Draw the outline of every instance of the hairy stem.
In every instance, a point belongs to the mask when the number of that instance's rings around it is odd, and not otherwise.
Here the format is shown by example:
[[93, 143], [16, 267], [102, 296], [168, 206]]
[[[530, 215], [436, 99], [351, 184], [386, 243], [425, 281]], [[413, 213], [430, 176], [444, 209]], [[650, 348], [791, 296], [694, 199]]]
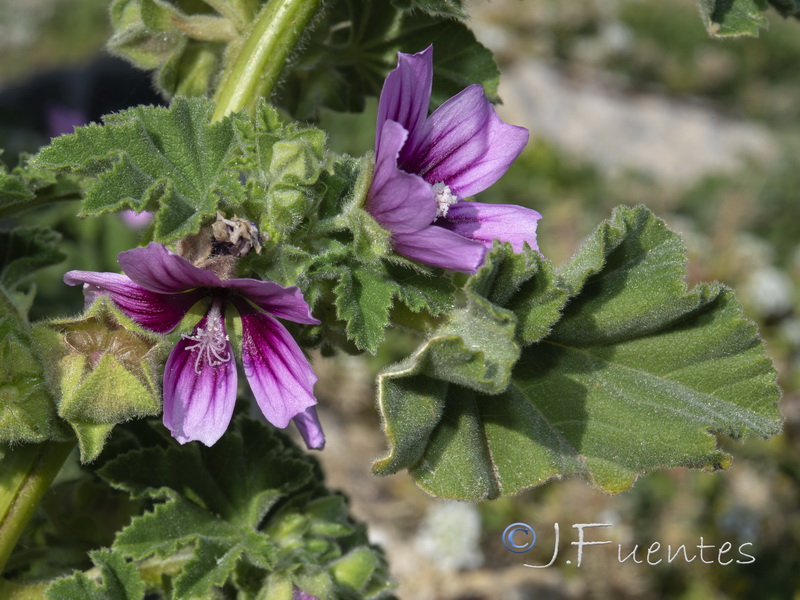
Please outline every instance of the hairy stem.
[[74, 443], [46, 442], [39, 444], [24, 444], [7, 451], [0, 464], [0, 572], [2, 572], [13, 549], [36, 508], [74, 446]]
[[260, 97], [269, 95], [276, 84], [290, 54], [321, 4], [321, 0], [269, 0], [257, 15], [241, 44], [224, 71], [215, 95], [216, 108], [212, 120], [218, 120], [229, 114], [246, 108], [252, 109]]

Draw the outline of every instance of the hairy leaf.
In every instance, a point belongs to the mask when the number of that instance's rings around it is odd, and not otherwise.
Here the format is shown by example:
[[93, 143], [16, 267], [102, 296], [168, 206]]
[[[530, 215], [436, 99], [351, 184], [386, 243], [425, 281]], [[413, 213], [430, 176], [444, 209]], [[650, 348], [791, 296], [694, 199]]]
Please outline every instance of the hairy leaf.
[[117, 536], [112, 548], [133, 559], [183, 563], [172, 584], [176, 598], [208, 597], [236, 574], [234, 585], [254, 596], [275, 577], [311, 591], [329, 590], [319, 598], [351, 597], [353, 587], [335, 582], [331, 573], [334, 563], [353, 548], [364, 547], [372, 554], [378, 568], [368, 584], [388, 591], [391, 587], [381, 554], [365, 545], [365, 533], [349, 519], [342, 497], [330, 493], [321, 485], [321, 474], [315, 462], [266, 425], [238, 417], [224, 437], [210, 449], [196, 444], [150, 447], [115, 457], [100, 469], [99, 475], [114, 487], [155, 503], [153, 510], [133, 519]]
[[524, 346], [537, 341], [548, 333], [560, 317], [560, 312], [567, 299], [567, 290], [558, 285], [551, 263], [543, 259], [539, 253], [528, 248], [519, 253], [515, 253], [509, 244], [501, 244], [495, 241], [495, 246], [482, 267], [467, 284], [466, 288], [475, 297], [483, 297], [496, 306], [503, 307], [513, 312], [517, 320], [517, 337]]
[[389, 322], [389, 310], [392, 305], [397, 286], [393, 281], [384, 277], [380, 274], [364, 268], [356, 268], [351, 270], [342, 270], [339, 282], [334, 289], [337, 298], [336, 303], [338, 316], [347, 322], [347, 334], [359, 347], [375, 353], [384, 336], [384, 330]]
[[417, 353], [417, 361], [390, 368], [380, 377], [380, 400], [390, 440], [390, 454], [375, 466], [380, 473], [408, 467], [420, 486], [435, 495], [466, 500], [512, 494], [562, 475], [579, 474], [605, 492], [619, 492], [631, 486], [638, 475], [663, 467], [686, 466], [710, 469], [726, 468], [730, 458], [717, 448], [715, 434], [771, 436], [780, 430], [776, 376], [753, 324], [746, 320], [731, 291], [717, 285], [701, 285], [686, 291], [684, 250], [681, 239], [643, 207], [633, 209], [621, 208], [589, 238], [585, 246], [561, 271], [561, 285], [570, 291], [562, 317], [545, 338], [524, 348], [504, 392], [491, 396], [477, 385], [456, 384], [419, 362], [431, 354]]
[[143, 600], [145, 593], [145, 585], [134, 565], [127, 562], [121, 554], [115, 551], [103, 549], [91, 552], [90, 557], [93, 563], [100, 569], [102, 582], [96, 582], [89, 578], [86, 574], [79, 572], [70, 577], [58, 579], [47, 588], [46, 596], [48, 600], [75, 600], [79, 598], [83, 600]]
[[322, 106], [338, 111], [361, 112], [365, 97], [379, 95], [385, 77], [397, 64], [397, 52], [417, 53], [434, 44], [433, 104], [439, 105], [471, 83], [482, 83], [489, 98], [496, 101], [499, 73], [490, 52], [477, 41], [469, 29], [460, 21], [430, 15], [455, 14], [460, 11], [460, 2], [439, 0], [403, 2], [404, 8], [421, 8], [429, 12], [400, 10], [381, 0], [338, 0], [317, 24], [308, 44], [289, 73], [281, 99], [297, 119], [316, 119]]
[[726, 37], [751, 36], [755, 37], [759, 36], [759, 30], [768, 26], [768, 21], [763, 13], [768, 7], [767, 0], [697, 0], [698, 6], [703, 23], [710, 36], [719, 38]]
[[5, 166], [0, 163], [0, 209], [24, 203], [35, 197], [35, 194], [26, 183], [23, 178], [15, 174], [8, 172]]
[[35, 271], [63, 261], [67, 256], [58, 249], [58, 244], [61, 238], [60, 234], [48, 228], [39, 226], [19, 227], [10, 231], [0, 231], [0, 285], [7, 289], [12, 289], [32, 275]]
[[435, 16], [452, 17], [463, 19], [466, 18], [466, 12], [464, 8], [464, 4], [462, 0], [393, 0], [393, 4], [399, 8], [405, 10], [421, 10]]
[[129, 208], [138, 211], [155, 211], [155, 241], [170, 242], [198, 231], [203, 218], [215, 214], [216, 208], [235, 207], [245, 200], [245, 190], [232, 163], [239, 149], [229, 117], [210, 125], [209, 120], [213, 106], [206, 100], [178, 97], [169, 108], [138, 107], [105, 117], [103, 125], [94, 124], [76, 129], [75, 133], [57, 138], [34, 158], [36, 164], [53, 170], [74, 172], [94, 176], [95, 181], [87, 191], [82, 206], [82, 214], [88, 216]]

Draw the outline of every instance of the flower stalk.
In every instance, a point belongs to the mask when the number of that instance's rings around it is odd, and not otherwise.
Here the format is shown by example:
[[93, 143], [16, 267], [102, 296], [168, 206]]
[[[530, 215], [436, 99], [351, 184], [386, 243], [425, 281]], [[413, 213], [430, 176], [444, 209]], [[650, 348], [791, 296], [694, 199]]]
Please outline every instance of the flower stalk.
[[268, 97], [278, 80], [290, 54], [299, 41], [304, 31], [319, 8], [321, 0], [269, 0], [257, 15], [239, 48], [223, 72], [214, 98], [216, 105], [213, 120], [218, 120], [234, 112], [253, 107], [260, 96]]
[[16, 447], [5, 455], [1, 462], [0, 477], [0, 573], [3, 569], [13, 549], [43, 496], [60, 470], [74, 446], [74, 442], [46, 442], [39, 444], [28, 444]]

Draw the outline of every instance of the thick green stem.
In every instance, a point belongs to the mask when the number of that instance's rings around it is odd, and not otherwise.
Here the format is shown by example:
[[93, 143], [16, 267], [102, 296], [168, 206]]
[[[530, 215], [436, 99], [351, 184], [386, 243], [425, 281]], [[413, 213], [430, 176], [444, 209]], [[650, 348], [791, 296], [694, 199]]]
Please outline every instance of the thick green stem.
[[252, 109], [260, 97], [269, 95], [277, 82], [290, 54], [297, 44], [303, 32], [320, 6], [321, 0], [269, 0], [256, 17], [247, 35], [223, 73], [215, 97], [216, 109], [212, 120], [218, 120], [231, 113], [247, 108]]
[[27, 444], [18, 446], [7, 452], [0, 463], [0, 572], [2, 572], [9, 557], [20, 536], [42, 498], [73, 448], [75, 443], [44, 442], [40, 444]]

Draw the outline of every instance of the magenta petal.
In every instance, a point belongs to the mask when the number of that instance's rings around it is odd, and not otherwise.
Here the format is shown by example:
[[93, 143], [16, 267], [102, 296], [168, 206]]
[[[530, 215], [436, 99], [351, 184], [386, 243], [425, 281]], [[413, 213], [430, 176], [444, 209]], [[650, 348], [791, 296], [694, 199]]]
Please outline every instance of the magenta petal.
[[489, 187], [501, 177], [524, 148], [528, 139], [528, 131], [524, 128], [509, 125], [499, 118], [480, 85], [472, 85], [444, 103], [428, 118], [424, 135], [420, 142], [419, 149], [409, 161], [399, 163], [402, 169], [419, 174], [431, 184], [445, 182], [460, 199], [471, 196]]
[[433, 47], [429, 47], [423, 51], [416, 54], [398, 53], [398, 66], [390, 72], [385, 81], [382, 90], [379, 103], [376, 131], [376, 152], [380, 153], [384, 122], [390, 120], [399, 123], [408, 133], [408, 141], [402, 151], [403, 158], [414, 151], [422, 134], [430, 100], [433, 71], [432, 61]]
[[467, 239], [453, 232], [437, 226], [430, 226], [412, 234], [404, 234], [393, 236], [393, 247], [396, 252], [422, 263], [451, 270], [469, 273], [475, 273], [485, 258], [486, 248], [482, 243]]
[[278, 428], [285, 428], [292, 419], [317, 402], [312, 391], [317, 378], [298, 345], [282, 324], [269, 315], [255, 311], [239, 301], [236, 305], [242, 320], [242, 358], [245, 374], [258, 404], [267, 420]]
[[223, 284], [218, 277], [210, 271], [196, 267], [182, 257], [169, 251], [165, 246], [152, 242], [146, 247], [132, 249], [119, 254], [118, 261], [123, 270], [134, 282], [151, 291], [166, 294], [180, 292], [199, 287], [218, 287]]
[[293, 419], [294, 423], [301, 435], [308, 449], [320, 450], [324, 448], [325, 442], [325, 436], [314, 406], [307, 409], [303, 412], [296, 415]]
[[312, 324], [318, 324], [321, 322], [313, 317], [300, 289], [294, 286], [284, 287], [276, 283], [246, 278], [236, 278], [223, 282], [223, 287], [236, 290], [252, 302], [264, 310], [280, 318], [299, 323]]
[[[179, 443], [197, 440], [210, 447], [225, 433], [233, 413], [237, 391], [237, 374], [231, 346], [227, 344], [228, 360], [216, 366], [198, 359], [197, 350], [187, 350], [196, 342], [182, 337], [170, 355], [165, 366], [163, 385], [164, 405], [163, 423]], [[207, 316], [195, 327], [195, 333], [206, 324]]]
[[200, 290], [179, 294], [160, 294], [141, 287], [122, 274], [84, 271], [70, 271], [65, 274], [64, 281], [69, 285], [83, 284], [87, 306], [100, 294], [108, 294], [121, 310], [138, 324], [159, 333], [166, 333], [174, 329], [193, 305], [203, 297], [204, 293]]
[[431, 186], [418, 176], [397, 169], [397, 155], [406, 138], [407, 132], [402, 126], [393, 121], [386, 121], [383, 126], [383, 142], [376, 155], [375, 170], [366, 205], [367, 211], [386, 229], [393, 233], [403, 233], [417, 231], [429, 225], [436, 216], [436, 202]]
[[521, 252], [526, 241], [532, 249], [538, 250], [536, 228], [541, 215], [534, 210], [515, 205], [500, 205], [461, 201], [449, 207], [446, 217], [437, 220], [436, 224], [467, 238], [481, 242], [490, 249], [494, 239], [510, 243], [516, 252]]

